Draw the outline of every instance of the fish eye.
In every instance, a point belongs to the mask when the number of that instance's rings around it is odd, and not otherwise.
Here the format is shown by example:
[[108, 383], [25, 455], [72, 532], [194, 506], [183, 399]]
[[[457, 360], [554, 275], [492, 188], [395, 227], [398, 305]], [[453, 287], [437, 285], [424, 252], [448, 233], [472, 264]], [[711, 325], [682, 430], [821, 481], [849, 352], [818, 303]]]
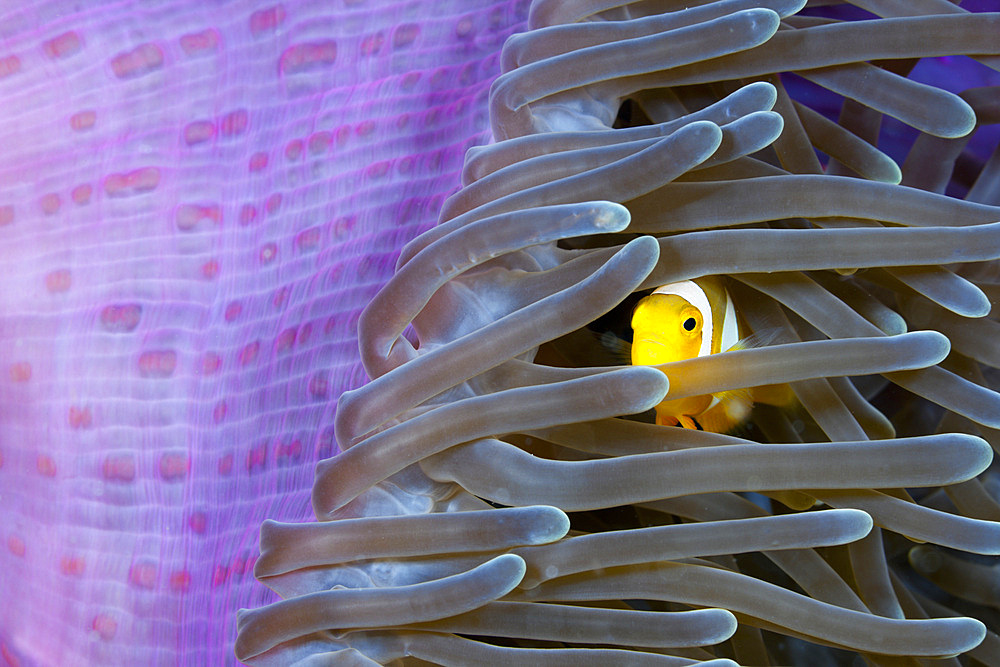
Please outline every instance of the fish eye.
[[683, 328], [688, 332], [692, 331], [696, 328], [697, 324], [695, 318], [689, 316], [682, 324]]

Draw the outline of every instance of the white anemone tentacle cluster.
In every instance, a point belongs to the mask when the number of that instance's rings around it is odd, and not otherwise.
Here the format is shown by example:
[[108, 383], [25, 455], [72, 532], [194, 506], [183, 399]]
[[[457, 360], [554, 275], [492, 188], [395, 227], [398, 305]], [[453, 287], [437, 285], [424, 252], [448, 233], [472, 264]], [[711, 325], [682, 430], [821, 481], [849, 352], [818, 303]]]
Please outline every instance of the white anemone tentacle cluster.
[[[970, 613], [999, 603], [975, 583], [996, 577], [990, 557], [1000, 553], [1000, 507], [988, 469], [1000, 422], [1000, 395], [992, 390], [990, 368], [1000, 367], [989, 296], [1000, 293], [991, 262], [1000, 257], [1000, 165], [987, 165], [964, 199], [941, 195], [959, 151], [948, 151], [981, 124], [1000, 121], [993, 95], [973, 90], [958, 96], [907, 77], [919, 57], [966, 54], [996, 68], [1000, 17], [967, 13], [949, 2], [855, 1], [878, 18], [854, 22], [802, 11], [806, 0], [724, 0], [696, 3], [607, 0], [534, 0], [525, 31], [506, 42], [489, 102], [494, 143], [468, 151], [461, 189], [443, 204], [439, 224], [404, 247], [396, 271], [359, 320], [360, 351], [371, 383], [341, 397], [335, 421], [339, 453], [318, 466], [313, 496], [316, 524], [264, 523], [255, 575], [285, 599], [240, 615], [237, 657], [248, 664], [637, 665], [810, 664], [829, 647], [858, 652], [873, 662], [968, 654], [986, 664], [1000, 662], [1000, 640]], [[626, 319], [629, 298], [659, 285], [709, 275], [725, 276], [742, 317], [751, 329], [777, 328], [774, 344], [653, 367], [615, 366], [587, 326], [600, 318]], [[662, 400], [787, 383], [797, 399], [794, 410], [757, 409], [739, 436], [657, 426], [640, 416]], [[921, 132], [902, 170], [873, 140], [885, 115]], [[785, 71], [844, 98], [839, 124], [790, 96]], [[902, 396], [898, 419], [884, 395]]]

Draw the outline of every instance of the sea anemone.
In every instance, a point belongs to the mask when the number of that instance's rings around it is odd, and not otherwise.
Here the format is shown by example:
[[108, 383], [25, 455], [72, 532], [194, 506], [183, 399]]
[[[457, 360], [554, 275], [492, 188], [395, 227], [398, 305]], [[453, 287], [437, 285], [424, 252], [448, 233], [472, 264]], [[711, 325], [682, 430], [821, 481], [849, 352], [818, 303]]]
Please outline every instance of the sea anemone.
[[[371, 664], [416, 659], [438, 664], [744, 664], [835, 663], [853, 650], [874, 664], [961, 655], [986, 664], [1000, 663], [988, 556], [1000, 555], [1000, 509], [989, 469], [1000, 416], [991, 370], [999, 365], [990, 297], [997, 288], [990, 262], [1000, 258], [1000, 198], [996, 157], [981, 165], [960, 196], [943, 195], [970, 132], [997, 119], [996, 86], [953, 93], [918, 82], [921, 58], [964, 55], [996, 68], [1000, 15], [967, 12], [950, 3], [857, 2], [863, 21], [836, 4], [791, 0], [690, 3], [535, 1], [525, 31], [506, 41], [488, 105], [495, 143], [468, 151], [461, 188], [442, 205], [439, 224], [403, 247], [394, 277], [370, 302], [358, 323], [361, 356], [371, 383], [341, 395], [335, 420], [338, 454], [319, 463], [311, 501], [318, 523], [264, 523], [255, 575], [285, 600], [240, 614], [236, 656], [252, 664]], [[663, 283], [710, 275], [723, 277], [749, 329], [771, 332], [770, 344], [651, 367], [615, 365], [599, 341], [621, 329], [637, 296]], [[796, 401], [782, 408], [758, 406], [739, 430], [725, 434], [653, 425], [647, 412], [661, 400], [786, 385]], [[900, 170], [877, 136], [886, 115], [919, 131]], [[839, 120], [819, 105], [837, 99]]]

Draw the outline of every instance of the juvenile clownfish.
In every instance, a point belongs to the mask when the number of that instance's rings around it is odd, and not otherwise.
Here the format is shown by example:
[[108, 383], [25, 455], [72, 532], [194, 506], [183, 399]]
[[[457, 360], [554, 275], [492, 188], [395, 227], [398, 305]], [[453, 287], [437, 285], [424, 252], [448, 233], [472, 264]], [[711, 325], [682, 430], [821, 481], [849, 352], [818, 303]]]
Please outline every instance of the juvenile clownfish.
[[[658, 365], [746, 347], [741, 341], [741, 333], [734, 305], [720, 278], [707, 277], [667, 284], [658, 288], [638, 303], [632, 315], [633, 342], [631, 348], [631, 364], [636, 365]], [[754, 401], [749, 389], [663, 401], [655, 407], [657, 425], [679, 425], [685, 428], [726, 432], [743, 422], [749, 414]]]

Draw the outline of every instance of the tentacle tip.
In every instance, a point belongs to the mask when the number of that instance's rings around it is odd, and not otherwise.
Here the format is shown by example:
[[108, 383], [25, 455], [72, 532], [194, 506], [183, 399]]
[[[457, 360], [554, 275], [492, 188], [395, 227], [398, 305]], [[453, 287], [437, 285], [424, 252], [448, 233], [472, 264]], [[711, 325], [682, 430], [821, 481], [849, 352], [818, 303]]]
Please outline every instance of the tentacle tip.
[[712, 143], [717, 143], [716, 148], [721, 144], [723, 137], [723, 131], [716, 123], [706, 120], [698, 120], [688, 124], [676, 131], [675, 134], [679, 139], [682, 135], [690, 134], [692, 139], [697, 142], [702, 142], [709, 146]]
[[921, 341], [925, 347], [924, 352], [925, 360], [928, 366], [942, 362], [948, 355], [951, 351], [951, 342], [949, 338], [940, 332], [932, 330], [923, 330], [900, 335], [903, 336], [909, 336]]
[[631, 221], [631, 213], [626, 207], [619, 203], [608, 201], [603, 201], [595, 204], [593, 211], [593, 223], [597, 231], [606, 233], [619, 232], [625, 230]]
[[907, 555], [908, 560], [910, 564], [916, 572], [924, 576], [932, 575], [939, 570], [942, 564], [942, 558], [937, 549], [924, 545], [919, 545], [910, 549]]
[[941, 128], [939, 134], [940, 138], [952, 139], [964, 137], [971, 133], [976, 128], [977, 120], [974, 110], [967, 103], [956, 96], [964, 107], [951, 124], [946, 127]]
[[636, 391], [641, 398], [634, 407], [636, 413], [643, 412], [654, 407], [665, 399], [669, 391], [669, 379], [662, 371], [655, 367], [649, 366], [637, 366], [626, 369], [630, 373]]
[[557, 541], [567, 534], [571, 526], [570, 519], [564, 511], [556, 507], [547, 505], [541, 505], [534, 508], [538, 513], [537, 517], [536, 529], [531, 533], [530, 538], [532, 544], [543, 544]]
[[655, 267], [660, 255], [660, 246], [658, 240], [652, 236], [641, 236], [630, 241], [618, 254], [627, 260], [631, 267], [645, 269], [642, 273], [642, 279], [646, 278]]
[[735, 14], [744, 16], [746, 20], [750, 22], [752, 28], [758, 36], [759, 42], [757, 43], [762, 43], [775, 34], [780, 26], [781, 18], [778, 13], [771, 9], [758, 7], [744, 10]]
[[770, 131], [768, 137], [773, 134], [775, 138], [784, 130], [784, 119], [781, 114], [772, 110], [757, 111], [749, 115], [759, 118], [764, 122], [768, 123]]
[[956, 458], [964, 454], [967, 459], [962, 481], [972, 478], [986, 470], [992, 462], [994, 456], [992, 447], [985, 439], [967, 434], [953, 434], [960, 439], [950, 450]]
[[890, 160], [883, 163], [878, 173], [874, 175], [874, 180], [884, 183], [894, 185], [900, 185], [902, 181], [902, 173], [900, 168], [895, 161]]
[[712, 623], [716, 630], [716, 634], [712, 639], [711, 643], [719, 643], [730, 639], [735, 633], [738, 628], [739, 623], [735, 615], [730, 610], [719, 608], [710, 608], [703, 611], [710, 613]]
[[863, 538], [869, 534], [874, 526], [874, 522], [871, 516], [867, 512], [857, 509], [848, 508], [829, 510], [837, 512], [839, 517], [843, 518], [850, 526], [852, 530], [849, 541], [855, 541]]
[[808, 0], [795, 0], [787, 6], [781, 12], [782, 16], [789, 16], [799, 12], [808, 4]]
[[984, 295], [983, 299], [977, 301], [976, 305], [968, 309], [966, 316], [972, 318], [982, 318], [989, 315], [992, 309], [992, 305]]
[[515, 554], [508, 553], [499, 556], [478, 567], [497, 579], [498, 587], [503, 589], [498, 597], [505, 595], [515, 589], [523, 579], [527, 571], [527, 565], [523, 558]]
[[948, 655], [956, 656], [976, 648], [985, 640], [987, 629], [984, 623], [975, 618], [962, 617], [953, 620], [964, 622], [961, 629], [965, 632], [956, 631], [956, 635], [964, 635], [964, 644], [956, 648], [955, 652]]
[[741, 89], [741, 91], [751, 92], [757, 95], [761, 95], [764, 99], [763, 107], [765, 111], [772, 109], [778, 98], [777, 88], [771, 83], [764, 81], [759, 81], [748, 84]]

